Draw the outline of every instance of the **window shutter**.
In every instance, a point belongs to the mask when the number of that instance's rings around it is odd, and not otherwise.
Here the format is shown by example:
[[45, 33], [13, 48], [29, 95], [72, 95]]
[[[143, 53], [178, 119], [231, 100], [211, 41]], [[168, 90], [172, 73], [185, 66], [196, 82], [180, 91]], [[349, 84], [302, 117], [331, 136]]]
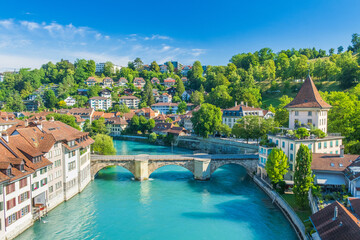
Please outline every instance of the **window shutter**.
[[18, 198], [18, 202], [20, 205], [21, 201], [21, 195], [19, 195]]
[[8, 225], [9, 217], [5, 219], [5, 226], [8, 227]]
[[20, 215], [21, 217], [20, 212], [19, 210], [17, 213], [16, 211], [16, 215], [17, 219], [20, 219]]
[[10, 208], [10, 201], [11, 200], [7, 201], [6, 205], [7, 203], [7, 210], [11, 209]]
[[9, 194], [9, 187], [11, 185], [6, 186], [6, 193]]
[[13, 198], [13, 207], [16, 206], [16, 198]]
[[27, 199], [31, 198], [30, 197], [30, 191], [27, 191]]

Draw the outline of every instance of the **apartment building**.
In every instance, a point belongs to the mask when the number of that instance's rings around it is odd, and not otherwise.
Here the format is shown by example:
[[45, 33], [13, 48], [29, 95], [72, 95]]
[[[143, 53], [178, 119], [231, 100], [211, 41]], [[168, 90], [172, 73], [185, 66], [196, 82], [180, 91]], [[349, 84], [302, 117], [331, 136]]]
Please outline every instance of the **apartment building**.
[[107, 110], [112, 107], [112, 104], [111, 99], [104, 97], [93, 97], [89, 99], [89, 101], [90, 107], [96, 110]]
[[157, 103], [152, 105], [151, 104], [151, 108], [155, 111], [156, 110], [163, 114], [167, 114], [176, 113], [176, 112], [178, 108], [178, 103]]
[[122, 96], [121, 98], [120, 96], [119, 103], [120, 105], [124, 104], [128, 107], [132, 109], [137, 109], [140, 101], [140, 99], [135, 96]]

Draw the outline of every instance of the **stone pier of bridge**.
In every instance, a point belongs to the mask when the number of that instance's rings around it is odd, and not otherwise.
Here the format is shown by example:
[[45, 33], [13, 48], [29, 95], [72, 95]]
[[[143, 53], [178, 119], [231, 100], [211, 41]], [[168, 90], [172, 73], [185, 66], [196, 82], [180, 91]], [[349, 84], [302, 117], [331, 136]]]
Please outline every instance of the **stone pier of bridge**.
[[255, 171], [258, 159], [258, 155], [246, 154], [241, 155], [229, 154], [227, 155], [116, 155], [112, 156], [92, 155], [91, 158], [91, 171], [92, 179], [94, 179], [97, 173], [102, 169], [109, 166], [120, 166], [125, 168], [133, 174], [136, 180], [143, 181], [149, 179], [149, 176], [157, 169], [167, 165], [174, 165], [181, 166], [192, 172], [195, 180], [208, 180], [216, 169], [227, 164], [237, 164], [243, 166], [249, 173]]

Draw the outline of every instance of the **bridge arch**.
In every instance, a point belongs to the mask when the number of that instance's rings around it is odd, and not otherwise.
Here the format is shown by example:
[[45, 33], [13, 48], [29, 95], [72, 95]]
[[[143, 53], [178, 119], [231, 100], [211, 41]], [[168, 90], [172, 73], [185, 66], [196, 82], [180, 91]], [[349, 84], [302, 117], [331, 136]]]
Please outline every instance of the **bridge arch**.
[[149, 176], [158, 169], [163, 167], [173, 165], [182, 167], [188, 170], [193, 174], [194, 174], [194, 165], [193, 161], [189, 160], [185, 161], [149, 161], [148, 170], [148, 172]]
[[99, 163], [95, 163], [91, 165], [91, 171], [92, 179], [94, 179], [97, 173], [101, 170], [107, 167], [114, 166], [119, 166], [124, 168], [130, 172], [131, 172], [134, 177], [135, 177], [135, 170], [132, 162], [130, 161], [122, 162], [115, 162]]
[[239, 165], [243, 167], [248, 171], [249, 171], [249, 167], [246, 162], [233, 160], [227, 160], [225, 161], [213, 161], [211, 162], [210, 175], [211, 175], [219, 168], [223, 166], [232, 164]]

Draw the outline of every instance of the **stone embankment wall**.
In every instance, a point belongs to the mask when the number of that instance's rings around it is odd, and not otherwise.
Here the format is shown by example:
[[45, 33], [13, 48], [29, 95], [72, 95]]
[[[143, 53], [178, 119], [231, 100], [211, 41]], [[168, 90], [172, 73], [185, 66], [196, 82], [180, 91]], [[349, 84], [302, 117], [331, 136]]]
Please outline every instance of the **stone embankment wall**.
[[235, 154], [254, 153], [258, 152], [258, 146], [254, 144], [248, 144], [231, 140], [212, 138], [205, 139], [200, 137], [186, 136], [179, 136], [175, 141], [175, 146], [189, 149], [194, 150], [198, 150], [206, 152], [212, 154]]
[[298, 237], [298, 238], [303, 240], [307, 239], [304, 224], [294, 211], [280, 195], [275, 191], [271, 189], [261, 180], [256, 176], [254, 176], [253, 179], [256, 184], [261, 188], [280, 209], [291, 224], [295, 231]]

